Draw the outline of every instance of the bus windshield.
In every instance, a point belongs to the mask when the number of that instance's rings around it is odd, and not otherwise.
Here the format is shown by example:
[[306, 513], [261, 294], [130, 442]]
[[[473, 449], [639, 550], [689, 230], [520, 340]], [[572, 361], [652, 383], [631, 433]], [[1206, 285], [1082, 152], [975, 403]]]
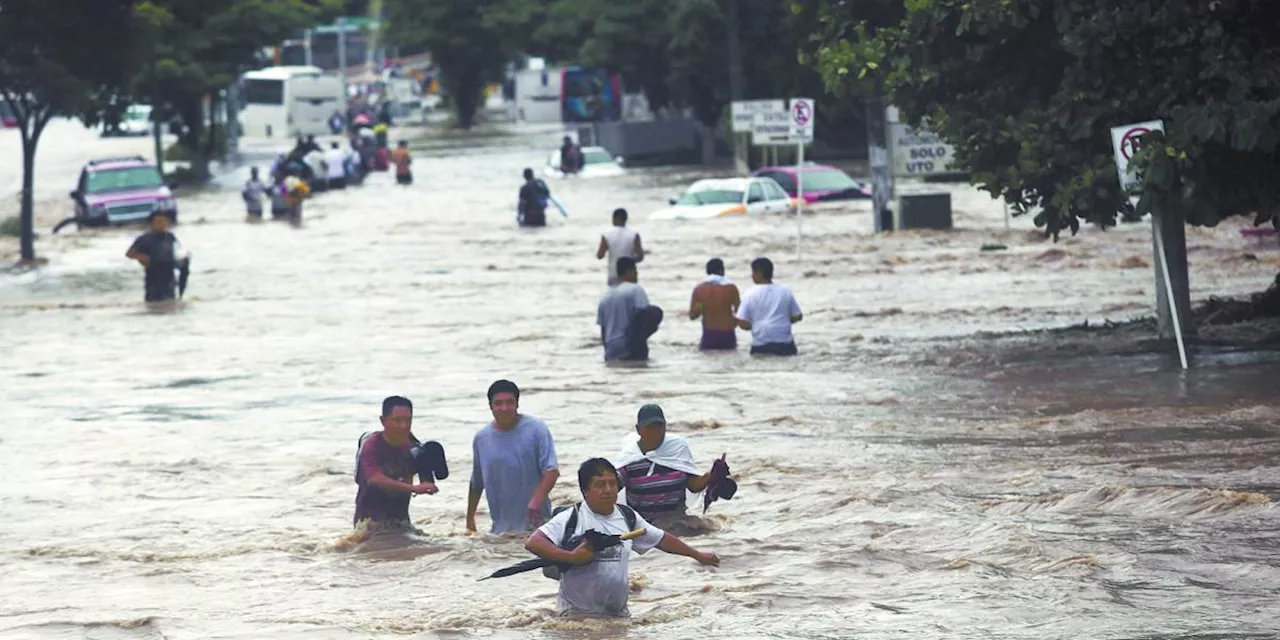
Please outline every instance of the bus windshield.
[[244, 79], [242, 98], [245, 104], [268, 105], [284, 105], [284, 82], [280, 80], [260, 79]]

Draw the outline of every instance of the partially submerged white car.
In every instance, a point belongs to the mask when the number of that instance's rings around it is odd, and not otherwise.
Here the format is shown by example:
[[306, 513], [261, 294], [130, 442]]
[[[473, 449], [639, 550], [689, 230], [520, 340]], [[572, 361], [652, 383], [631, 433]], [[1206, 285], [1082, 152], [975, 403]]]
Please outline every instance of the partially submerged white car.
[[649, 220], [696, 220], [741, 215], [757, 215], [771, 213], [793, 213], [796, 206], [796, 199], [789, 196], [773, 178], [752, 177], [748, 178], [706, 179], [695, 182], [678, 198], [669, 200], [671, 207], [655, 212], [649, 216]]
[[[583, 154], [583, 167], [576, 175], [580, 177], [607, 177], [624, 175], [626, 171], [622, 165], [623, 161], [622, 157], [614, 158], [604, 147], [592, 146], [580, 148]], [[567, 176], [560, 170], [561, 164], [561, 151], [557, 149], [551, 153], [543, 172], [545, 176], [562, 178]]]

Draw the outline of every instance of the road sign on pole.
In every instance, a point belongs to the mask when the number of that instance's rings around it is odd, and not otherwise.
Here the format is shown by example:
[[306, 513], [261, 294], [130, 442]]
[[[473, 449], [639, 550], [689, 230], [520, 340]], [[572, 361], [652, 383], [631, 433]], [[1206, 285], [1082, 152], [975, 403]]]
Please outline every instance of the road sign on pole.
[[797, 262], [802, 258], [802, 234], [803, 206], [805, 202], [803, 184], [803, 170], [805, 145], [813, 141], [814, 133], [815, 106], [812, 99], [804, 98], [793, 98], [790, 102], [789, 117], [790, 121], [788, 134], [790, 142], [797, 145], [796, 198], [797, 233]]
[[1164, 131], [1163, 121], [1159, 120], [1154, 120], [1111, 128], [1111, 134], [1120, 183], [1124, 191], [1131, 194], [1142, 187], [1141, 179], [1128, 169], [1130, 160], [1140, 147], [1142, 136], [1153, 131]]
[[799, 144], [810, 144], [813, 140], [815, 109], [813, 100], [806, 98], [793, 98], [790, 103], [790, 111], [792, 128], [790, 134], [792, 143]]
[[784, 100], [751, 100], [749, 101], [735, 101], [731, 103], [732, 131], [736, 133], [751, 133], [753, 129], [754, 116], [758, 113], [773, 113], [782, 114], [787, 112], [787, 106]]

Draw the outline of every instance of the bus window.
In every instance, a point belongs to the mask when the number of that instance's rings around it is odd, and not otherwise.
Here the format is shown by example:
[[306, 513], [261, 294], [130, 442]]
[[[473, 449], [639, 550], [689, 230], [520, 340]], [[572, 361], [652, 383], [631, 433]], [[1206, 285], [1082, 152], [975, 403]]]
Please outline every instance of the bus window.
[[282, 80], [253, 79], [245, 79], [243, 93], [243, 103], [248, 104], [271, 105], [284, 105], [284, 84]]

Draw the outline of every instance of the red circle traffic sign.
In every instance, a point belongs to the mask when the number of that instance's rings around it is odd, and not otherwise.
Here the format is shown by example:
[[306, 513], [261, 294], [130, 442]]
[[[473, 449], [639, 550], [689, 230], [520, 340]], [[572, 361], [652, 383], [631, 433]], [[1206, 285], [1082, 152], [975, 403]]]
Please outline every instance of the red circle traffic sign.
[[806, 126], [812, 118], [812, 109], [811, 104], [807, 101], [797, 101], [792, 106], [792, 113], [793, 121], [797, 126]]
[[1125, 132], [1120, 141], [1120, 152], [1125, 160], [1129, 160], [1140, 146], [1140, 142], [1137, 137], [1151, 132], [1151, 129], [1144, 127], [1136, 127]]

